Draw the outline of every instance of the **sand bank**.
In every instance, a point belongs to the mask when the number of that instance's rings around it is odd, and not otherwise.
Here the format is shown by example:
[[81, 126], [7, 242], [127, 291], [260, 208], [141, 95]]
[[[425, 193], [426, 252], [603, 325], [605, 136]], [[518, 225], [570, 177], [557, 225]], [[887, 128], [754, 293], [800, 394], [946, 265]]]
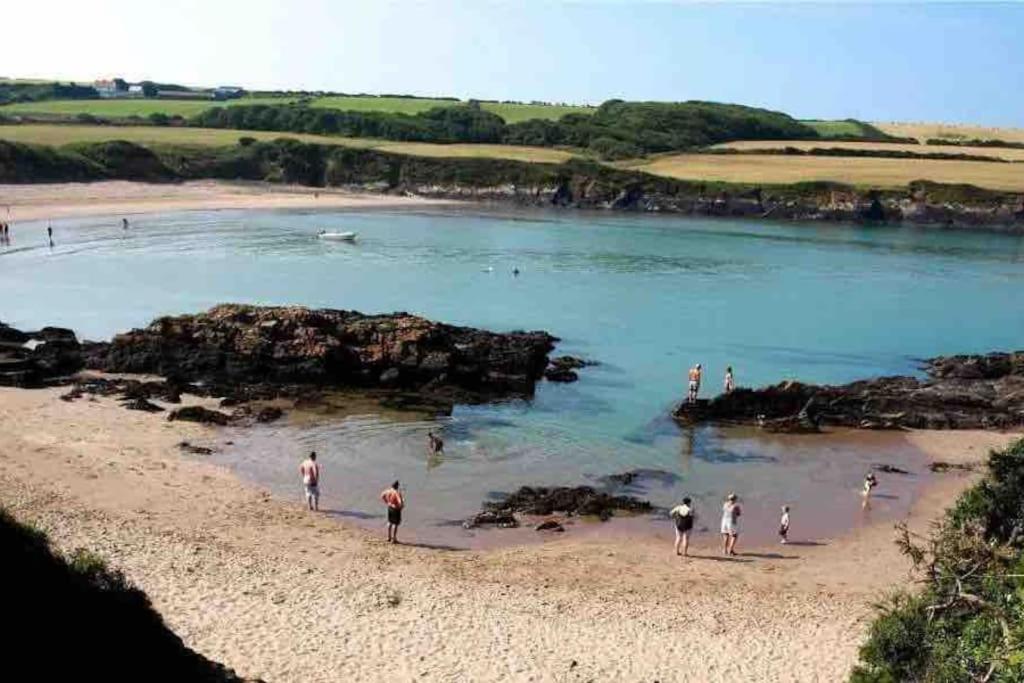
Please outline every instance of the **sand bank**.
[[28, 220], [40, 220], [92, 215], [129, 216], [136, 214], [174, 211], [232, 209], [358, 209], [416, 207], [442, 205], [450, 202], [415, 197], [356, 193], [333, 189], [251, 182], [205, 181], [159, 184], [123, 181], [17, 185], [0, 185], [0, 220], [12, 223]]
[[[663, 542], [564, 536], [546, 544], [479, 552], [384, 544], [379, 536], [303, 510], [298, 501], [279, 500], [197, 457], [182, 455], [175, 445], [182, 440], [217, 447], [225, 437], [215, 430], [124, 410], [108, 399], [61, 402], [58, 389], [32, 391], [0, 389], [0, 501], [19, 517], [48, 531], [59, 548], [87, 547], [106, 557], [148, 592], [158, 610], [190, 646], [246, 675], [277, 681], [473, 680], [596, 681], [837, 681], [849, 670], [879, 592], [906, 580], [908, 565], [893, 546], [891, 524], [870, 526], [838, 539], [800, 539], [808, 544], [744, 549], [735, 561], [717, 557], [715, 537], [700, 537], [694, 559], [678, 561]], [[959, 432], [908, 436], [935, 459], [982, 459], [986, 448], [1010, 442], [1010, 435]], [[976, 475], [949, 474], [919, 498], [909, 522], [920, 530]]]

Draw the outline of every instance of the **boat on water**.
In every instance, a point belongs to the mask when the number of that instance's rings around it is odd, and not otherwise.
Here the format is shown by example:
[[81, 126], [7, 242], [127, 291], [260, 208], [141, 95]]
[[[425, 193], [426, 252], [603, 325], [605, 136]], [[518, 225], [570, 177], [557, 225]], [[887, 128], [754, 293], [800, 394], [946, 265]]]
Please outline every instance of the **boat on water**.
[[354, 242], [356, 240], [358, 233], [350, 231], [340, 232], [330, 232], [322, 230], [318, 234], [318, 238], [328, 240]]

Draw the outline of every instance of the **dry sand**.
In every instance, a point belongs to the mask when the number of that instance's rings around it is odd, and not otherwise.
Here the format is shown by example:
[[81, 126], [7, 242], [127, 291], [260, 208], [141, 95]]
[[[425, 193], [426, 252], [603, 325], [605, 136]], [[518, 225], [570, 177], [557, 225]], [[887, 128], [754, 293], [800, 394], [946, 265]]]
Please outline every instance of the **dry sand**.
[[[190, 646], [246, 675], [273, 681], [591, 681], [839, 681], [852, 665], [878, 593], [906, 581], [908, 566], [893, 547], [891, 525], [869, 526], [841, 539], [816, 539], [822, 544], [746, 549], [736, 561], [721, 560], [710, 546], [717, 539], [701, 537], [694, 559], [680, 561], [663, 542], [563, 537], [541, 545], [476, 552], [389, 545], [376, 536], [305, 511], [297, 501], [275, 499], [196, 456], [182, 455], [174, 444], [182, 440], [216, 447], [223, 438], [216, 430], [123, 409], [110, 399], [59, 401], [60, 390], [0, 390], [0, 502], [21, 519], [45, 529], [61, 550], [86, 547], [100, 553], [146, 591], [169, 624]], [[919, 433], [909, 437], [936, 459], [983, 459], [986, 448], [1007, 443], [1011, 436], [986, 433]], [[920, 499], [910, 522], [921, 530], [973, 475], [947, 474]]]
[[449, 203], [425, 198], [374, 194], [362, 194], [333, 189], [249, 182], [205, 181], [159, 184], [123, 181], [18, 185], [0, 185], [0, 220], [11, 222], [91, 215], [128, 216], [134, 214], [183, 210], [342, 208], [350, 209], [388, 208], [434, 206]]

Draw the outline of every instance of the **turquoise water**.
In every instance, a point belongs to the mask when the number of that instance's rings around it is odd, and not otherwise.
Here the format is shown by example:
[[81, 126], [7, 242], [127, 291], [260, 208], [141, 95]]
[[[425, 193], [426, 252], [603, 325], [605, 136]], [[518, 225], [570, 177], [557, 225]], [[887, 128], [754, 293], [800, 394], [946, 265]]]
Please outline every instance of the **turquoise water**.
[[[404, 479], [421, 510], [421, 524], [439, 524], [474, 511], [488, 492], [531, 483], [585, 483], [594, 477], [639, 466], [663, 468], [681, 476], [679, 483], [646, 492], [661, 504], [687, 490], [707, 498], [709, 510], [722, 492], [739, 487], [768, 512], [781, 499], [801, 495], [794, 487], [821, 466], [822, 442], [802, 440], [780, 446], [708, 429], [683, 434], [665, 417], [683, 390], [684, 371], [696, 361], [705, 366], [704, 394], [718, 391], [726, 365], [732, 365], [739, 385], [759, 385], [787, 378], [836, 383], [874, 375], [915, 372], [918, 359], [932, 355], [1018, 348], [1024, 331], [1021, 297], [1024, 238], [1007, 235], [578, 213], [477, 214], [465, 213], [241, 212], [225, 211], [139, 216], [125, 235], [116, 217], [54, 220], [55, 247], [46, 246], [44, 223], [16, 223], [11, 244], [0, 248], [0, 319], [23, 328], [53, 323], [74, 328], [83, 337], [103, 338], [161, 315], [200, 310], [224, 301], [339, 307], [371, 312], [405, 310], [443, 321], [495, 329], [544, 329], [562, 338], [558, 351], [598, 360], [575, 385], [540, 384], [535, 401], [460, 408], [443, 426], [448, 449], [444, 462], [425, 463], [425, 431], [435, 425], [387, 420], [371, 413], [313, 430], [284, 425], [263, 430], [225, 459], [271, 485], [291, 494], [295, 457], [308, 446], [320, 448], [328, 470], [324, 497], [339, 510], [357, 516], [378, 514], [375, 493], [395, 476]], [[823, 476], [835, 490], [856, 490], [865, 465], [878, 454], [847, 446]], [[356, 245], [314, 239], [320, 229], [359, 231]]]

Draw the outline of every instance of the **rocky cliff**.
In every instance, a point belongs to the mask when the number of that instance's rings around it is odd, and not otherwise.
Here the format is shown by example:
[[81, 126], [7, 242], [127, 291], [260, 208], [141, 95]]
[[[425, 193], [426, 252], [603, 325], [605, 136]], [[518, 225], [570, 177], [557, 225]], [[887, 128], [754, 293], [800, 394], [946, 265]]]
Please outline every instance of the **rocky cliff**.
[[145, 328], [117, 335], [111, 342], [90, 347], [86, 358], [90, 368], [112, 372], [159, 374], [181, 382], [198, 382], [223, 385], [314, 385], [326, 387], [381, 387], [447, 395], [464, 402], [513, 395], [531, 395], [546, 366], [556, 338], [544, 332], [514, 332], [502, 334], [433, 322], [411, 314], [367, 315], [352, 311], [290, 307], [264, 307], [230, 304], [217, 306], [202, 314], [160, 318]]
[[884, 429], [909, 428], [949, 429], [1003, 429], [1024, 427], [1024, 352], [939, 357], [925, 362], [926, 378], [888, 377], [865, 380], [841, 386], [819, 386], [790, 381], [759, 389], [738, 389], [710, 400], [682, 404], [673, 412], [676, 421], [684, 425], [706, 422], [758, 424], [767, 430], [792, 432], [813, 431], [824, 425]]

